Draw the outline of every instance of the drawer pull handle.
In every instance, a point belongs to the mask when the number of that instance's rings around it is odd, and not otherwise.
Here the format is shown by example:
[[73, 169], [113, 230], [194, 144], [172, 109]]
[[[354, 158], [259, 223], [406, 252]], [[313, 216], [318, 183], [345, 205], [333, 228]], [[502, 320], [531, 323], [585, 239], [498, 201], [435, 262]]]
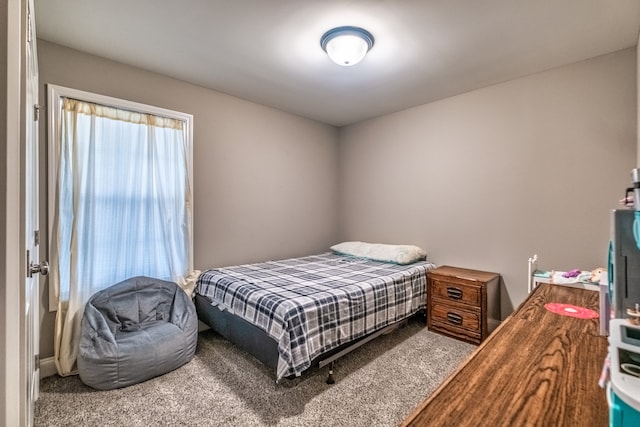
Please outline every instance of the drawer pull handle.
[[463, 317], [458, 314], [452, 312], [448, 312], [447, 315], [447, 320], [451, 323], [457, 325], [462, 325]]
[[449, 298], [456, 299], [462, 299], [463, 293], [461, 289], [452, 287], [449, 287], [445, 290], [447, 291], [447, 295]]

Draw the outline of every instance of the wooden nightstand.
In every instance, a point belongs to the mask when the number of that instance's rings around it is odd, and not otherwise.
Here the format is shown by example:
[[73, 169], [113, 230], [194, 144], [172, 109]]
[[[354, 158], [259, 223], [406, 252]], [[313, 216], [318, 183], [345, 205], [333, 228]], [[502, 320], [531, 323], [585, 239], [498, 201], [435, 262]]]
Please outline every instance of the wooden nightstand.
[[499, 280], [500, 275], [496, 273], [446, 266], [441, 266], [428, 272], [427, 307], [427, 325], [429, 330], [445, 334], [475, 344], [480, 344], [499, 323], [500, 315]]

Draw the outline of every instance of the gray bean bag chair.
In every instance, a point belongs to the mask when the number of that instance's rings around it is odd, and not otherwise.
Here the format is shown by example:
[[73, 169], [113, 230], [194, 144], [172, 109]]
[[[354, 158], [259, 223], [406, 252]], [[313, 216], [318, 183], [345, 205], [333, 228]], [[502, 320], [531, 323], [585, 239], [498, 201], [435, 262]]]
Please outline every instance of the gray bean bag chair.
[[81, 336], [77, 361], [79, 376], [83, 383], [96, 389], [107, 390], [123, 387], [144, 381], [173, 370], [190, 361], [195, 353], [198, 330], [198, 322], [194, 304], [182, 289], [175, 283], [141, 276], [126, 280], [94, 294], [86, 305], [81, 325]]

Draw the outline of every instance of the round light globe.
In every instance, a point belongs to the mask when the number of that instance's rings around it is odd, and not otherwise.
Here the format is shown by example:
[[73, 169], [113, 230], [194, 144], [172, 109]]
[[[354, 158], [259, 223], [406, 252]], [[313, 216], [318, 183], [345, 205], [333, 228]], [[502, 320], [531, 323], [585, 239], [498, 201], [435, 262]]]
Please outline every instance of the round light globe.
[[353, 66], [361, 61], [374, 44], [374, 37], [367, 31], [358, 27], [338, 27], [328, 31], [321, 37], [321, 45], [331, 60], [335, 63], [342, 66]]
[[368, 45], [364, 39], [354, 35], [344, 35], [333, 38], [327, 43], [326, 50], [329, 57], [332, 61], [339, 65], [346, 66], [351, 66], [360, 62], [366, 54], [368, 50]]

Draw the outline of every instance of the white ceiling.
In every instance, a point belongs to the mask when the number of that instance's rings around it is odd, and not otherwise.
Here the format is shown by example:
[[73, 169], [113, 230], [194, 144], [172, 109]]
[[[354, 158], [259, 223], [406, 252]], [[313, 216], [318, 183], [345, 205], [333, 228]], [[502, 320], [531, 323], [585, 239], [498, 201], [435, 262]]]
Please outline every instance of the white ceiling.
[[[640, 0], [245, 0], [35, 0], [38, 38], [135, 66], [337, 126], [345, 125], [529, 74], [637, 45], [640, 26]], [[376, 44], [361, 63], [351, 67], [341, 67], [332, 63], [320, 47], [320, 36], [329, 29], [343, 24], [364, 27], [374, 35]]]

